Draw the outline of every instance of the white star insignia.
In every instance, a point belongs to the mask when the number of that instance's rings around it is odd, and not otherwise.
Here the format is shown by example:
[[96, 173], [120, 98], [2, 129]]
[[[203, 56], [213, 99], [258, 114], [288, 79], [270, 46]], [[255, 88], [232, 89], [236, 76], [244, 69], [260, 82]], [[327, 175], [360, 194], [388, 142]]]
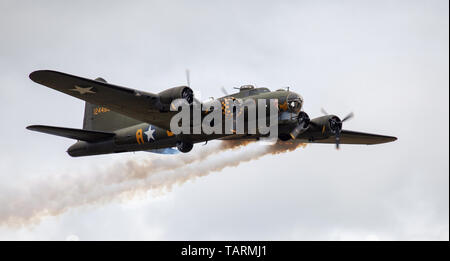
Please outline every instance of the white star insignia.
[[87, 93], [91, 93], [94, 94], [95, 92], [91, 90], [94, 87], [81, 87], [77, 85], [74, 85], [75, 89], [68, 89], [72, 91], [78, 92], [82, 95]]
[[154, 134], [155, 130], [154, 128], [153, 130], [151, 125], [149, 125], [148, 130], [145, 132], [144, 132], [146, 135], [149, 143], [150, 139], [156, 140], [155, 139], [153, 136], [153, 132]]

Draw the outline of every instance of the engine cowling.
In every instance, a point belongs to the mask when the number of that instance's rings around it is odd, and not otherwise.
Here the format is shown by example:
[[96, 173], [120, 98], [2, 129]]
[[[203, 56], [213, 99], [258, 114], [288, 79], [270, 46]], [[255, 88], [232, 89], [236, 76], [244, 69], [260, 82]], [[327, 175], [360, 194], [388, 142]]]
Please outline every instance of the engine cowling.
[[186, 153], [192, 150], [193, 146], [193, 143], [189, 141], [179, 141], [176, 143], [177, 149], [181, 152]]
[[334, 115], [327, 115], [325, 116], [319, 117], [311, 120], [311, 123], [315, 126], [316, 126], [317, 130], [321, 131], [322, 133], [327, 135], [336, 133], [342, 129], [342, 122], [340, 118]]
[[[310, 119], [307, 113], [303, 111], [300, 111], [297, 116], [297, 122], [295, 127], [289, 134], [290, 138], [295, 139], [302, 133], [308, 130], [309, 125], [310, 123]], [[282, 137], [281, 139], [286, 139], [286, 137]]]
[[186, 86], [179, 86], [181, 87], [176, 87], [165, 90], [159, 93], [158, 94], [160, 99], [160, 103], [166, 107], [170, 106], [171, 102], [177, 99], [185, 99], [190, 105], [194, 101], [194, 97], [193, 90], [190, 88]]
[[[344, 122], [350, 119], [354, 116], [353, 112], [350, 113], [343, 118], [341, 120], [338, 116], [334, 115], [328, 115], [324, 110], [322, 111], [326, 114], [325, 116], [313, 119], [311, 122], [315, 127], [316, 131], [316, 133], [321, 126], [322, 128], [321, 135], [324, 136], [334, 136], [335, 138], [336, 149], [339, 149], [340, 139], [343, 123]], [[311, 140], [315, 139], [312, 137], [310, 137], [310, 141]]]
[[298, 124], [303, 124], [304, 126], [304, 128], [307, 128], [308, 127], [310, 123], [310, 119], [308, 114], [306, 112], [302, 111], [300, 111], [297, 118], [298, 120]]

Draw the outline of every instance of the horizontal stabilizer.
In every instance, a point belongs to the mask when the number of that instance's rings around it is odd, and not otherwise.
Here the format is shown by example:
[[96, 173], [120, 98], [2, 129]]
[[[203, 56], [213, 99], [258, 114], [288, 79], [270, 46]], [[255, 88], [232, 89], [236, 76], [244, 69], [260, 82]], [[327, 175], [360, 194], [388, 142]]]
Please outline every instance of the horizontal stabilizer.
[[39, 125], [34, 125], [26, 127], [29, 130], [36, 131], [68, 138], [90, 142], [95, 142], [103, 140], [114, 137], [115, 135], [114, 133], [106, 132], [93, 131], [77, 129], [69, 128], [58, 127]]

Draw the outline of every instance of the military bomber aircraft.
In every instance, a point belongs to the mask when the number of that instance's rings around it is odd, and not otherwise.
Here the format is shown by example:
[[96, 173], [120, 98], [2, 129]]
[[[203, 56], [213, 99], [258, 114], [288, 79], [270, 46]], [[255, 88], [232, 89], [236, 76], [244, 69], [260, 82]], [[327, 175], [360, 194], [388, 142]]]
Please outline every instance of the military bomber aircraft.
[[[115, 85], [108, 83], [103, 78], [89, 79], [60, 72], [47, 70], [40, 70], [31, 73], [29, 77], [32, 81], [85, 101], [83, 128], [81, 129], [36, 125], [28, 126], [27, 129], [77, 140], [67, 151], [69, 155], [73, 157], [135, 151], [146, 151], [167, 154], [192, 151], [193, 144], [217, 139], [224, 140], [256, 140], [262, 137], [261, 133], [227, 134], [175, 134], [171, 131], [170, 124], [171, 118], [178, 112], [170, 110], [171, 103], [176, 99], [183, 99], [189, 104], [200, 103], [194, 96], [193, 90], [188, 86], [181, 86], [167, 89], [156, 94]], [[224, 105], [227, 99], [277, 99], [278, 113], [278, 139], [283, 141], [296, 140], [307, 143], [326, 143], [335, 144], [336, 148], [341, 144], [377, 144], [395, 141], [396, 137], [351, 131], [342, 129], [343, 122], [353, 117], [352, 113], [343, 118], [323, 112], [325, 115], [312, 119], [302, 110], [303, 98], [298, 94], [287, 89], [272, 91], [266, 88], [256, 88], [250, 84], [239, 87], [239, 92], [227, 95], [218, 99]], [[229, 113], [230, 109], [225, 106], [221, 107], [223, 114]], [[209, 113], [203, 112], [202, 117]]]

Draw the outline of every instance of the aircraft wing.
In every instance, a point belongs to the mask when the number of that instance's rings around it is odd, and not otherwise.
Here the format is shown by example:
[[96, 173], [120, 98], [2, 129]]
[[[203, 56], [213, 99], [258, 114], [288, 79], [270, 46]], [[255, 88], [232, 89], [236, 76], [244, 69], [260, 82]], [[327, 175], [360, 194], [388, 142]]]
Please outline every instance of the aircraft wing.
[[[397, 138], [392, 136], [388, 136], [359, 132], [346, 130], [342, 130], [340, 138], [340, 144], [360, 144], [369, 145], [385, 143], [390, 142], [397, 140]], [[335, 144], [335, 136], [331, 136], [325, 139], [319, 139], [311, 141], [306, 139], [305, 142], [310, 143], [326, 143]]]
[[55, 71], [47, 70], [41, 70], [30, 73], [29, 78], [35, 82], [90, 103], [106, 107], [111, 110], [144, 122], [151, 123], [162, 128], [169, 129], [171, 112], [161, 113], [159, 110], [159, 100], [158, 95], [115, 85]]

